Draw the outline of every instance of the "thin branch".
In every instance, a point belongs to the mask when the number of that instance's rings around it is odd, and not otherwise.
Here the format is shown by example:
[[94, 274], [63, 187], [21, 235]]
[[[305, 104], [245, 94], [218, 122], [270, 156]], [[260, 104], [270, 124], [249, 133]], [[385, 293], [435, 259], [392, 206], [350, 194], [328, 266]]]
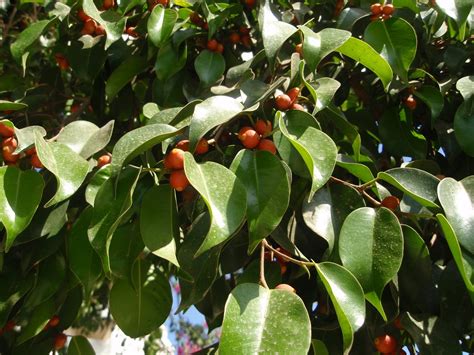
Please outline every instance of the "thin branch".
[[265, 268], [264, 264], [265, 246], [263, 242], [261, 244], [260, 263], [260, 284], [264, 287], [268, 289], [269, 289], [268, 285], [265, 278]]
[[265, 246], [264, 247], [270, 250], [277, 255], [286, 260], [294, 263], [300, 266], [314, 266], [316, 265], [312, 262], [307, 262], [295, 259], [287, 255], [282, 253], [276, 249], [274, 248], [264, 239], [261, 243]]
[[362, 192], [361, 192], [364, 197], [372, 204], [376, 207], [380, 207], [381, 205], [381, 203], [368, 194], [364, 189]]

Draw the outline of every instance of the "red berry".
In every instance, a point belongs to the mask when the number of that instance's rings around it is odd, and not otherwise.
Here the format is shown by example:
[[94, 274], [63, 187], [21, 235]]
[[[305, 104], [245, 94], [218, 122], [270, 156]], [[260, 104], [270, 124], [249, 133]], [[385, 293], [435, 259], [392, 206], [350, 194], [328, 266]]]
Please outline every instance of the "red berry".
[[405, 105], [411, 110], [415, 110], [415, 109], [417, 105], [416, 99], [412, 96], [414, 95], [409, 95], [405, 100]]
[[264, 150], [269, 152], [275, 155], [276, 153], [276, 149], [275, 145], [271, 140], [267, 139], [261, 139], [257, 147], [258, 150]]
[[33, 167], [36, 168], [40, 169], [44, 167], [37, 154], [33, 154], [30, 159], [30, 162]]
[[392, 15], [394, 11], [394, 7], [393, 4], [387, 4], [383, 6], [382, 10], [383, 14], [388, 15], [388, 16]]
[[171, 151], [168, 155], [169, 163], [172, 169], [177, 170], [183, 169], [184, 167], [184, 151], [178, 148], [175, 148], [171, 150]]
[[207, 153], [209, 149], [209, 146], [207, 140], [203, 138], [203, 139], [200, 140], [196, 148], [195, 153], [199, 155]]
[[291, 107], [292, 103], [292, 101], [291, 99], [288, 95], [284, 94], [283, 94], [276, 97], [275, 102], [276, 108], [279, 110], [287, 110]]
[[4, 331], [4, 332], [8, 332], [13, 330], [16, 324], [13, 320], [9, 320], [6, 324], [4, 328], [3, 327]]
[[95, 33], [96, 25], [95, 21], [91, 19], [89, 19], [84, 22], [83, 30], [82, 28], [81, 34], [86, 35], [91, 35]]
[[229, 36], [229, 40], [232, 44], [236, 44], [240, 42], [241, 40], [241, 38], [239, 34], [235, 32], [234, 32]]
[[287, 95], [290, 97], [292, 105], [294, 103], [295, 103], [300, 93], [300, 89], [297, 87], [295, 87], [287, 91]]
[[380, 19], [380, 15], [376, 15], [372, 14], [370, 17], [370, 19], [372, 22], [376, 21]]
[[182, 140], [178, 142], [175, 147], [176, 148], [180, 149], [184, 151], [189, 151], [189, 140]]
[[69, 67], [69, 63], [65, 56], [64, 55], [60, 53], [56, 53], [55, 56], [56, 61], [61, 70], [67, 70]]
[[381, 15], [382, 11], [382, 5], [379, 3], [375, 3], [371, 5], [370, 8], [373, 15]]
[[14, 137], [10, 137], [5, 139], [2, 141], [2, 147], [10, 146], [16, 149], [18, 145], [17, 141]]
[[216, 49], [216, 53], [217, 52], [222, 54], [224, 50], [224, 46], [220, 43], [219, 42]]
[[54, 348], [55, 350], [59, 350], [63, 348], [64, 347], [67, 340], [67, 336], [65, 334], [61, 333], [60, 333], [56, 335], [54, 341]]
[[194, 12], [190, 14], [189, 18], [191, 23], [196, 24], [194, 25], [200, 26], [202, 25], [203, 21], [199, 14], [196, 12]]
[[102, 6], [104, 10], [107, 10], [114, 7], [115, 5], [115, 1], [113, 0], [104, 0], [103, 2], [103, 6]]
[[97, 161], [97, 167], [102, 167], [108, 164], [110, 164], [112, 158], [111, 155], [107, 154], [100, 156]]
[[260, 134], [263, 136], [267, 136], [268, 135], [272, 132], [272, 123], [269, 121], [261, 119], [260, 119], [256, 121], [255, 126], [255, 130]]
[[246, 6], [250, 8], [253, 8], [255, 5], [255, 0], [244, 0]]
[[58, 315], [54, 315], [49, 321], [48, 323], [49, 327], [55, 327], [59, 324], [60, 320], [60, 319]]
[[399, 206], [400, 202], [400, 201], [396, 196], [390, 195], [392, 196], [388, 196], [381, 201], [381, 205], [393, 211], [395, 211], [398, 206]]
[[15, 150], [16, 149], [11, 146], [5, 146], [2, 148], [2, 152], [3, 160], [8, 163], [15, 163], [18, 161], [19, 157], [19, 155], [17, 154], [13, 154], [13, 153]]
[[139, 37], [138, 33], [135, 31], [136, 27], [127, 27], [125, 33], [129, 35], [130, 37], [134, 37], [135, 38]]
[[247, 36], [250, 32], [250, 28], [249, 28], [245, 26], [241, 26], [239, 29], [239, 31], [242, 35], [246, 35], [247, 33]]
[[242, 128], [241, 128], [238, 134], [239, 139], [245, 147], [251, 149], [257, 147], [260, 141], [260, 137], [258, 133], [252, 128], [247, 126]]
[[397, 347], [397, 341], [394, 337], [387, 334], [380, 336], [375, 339], [374, 344], [377, 350], [383, 354], [390, 353], [395, 351]]
[[218, 44], [220, 44], [216, 41], [218, 40], [213, 39], [209, 40], [208, 39], [207, 45], [207, 49], [211, 51], [217, 51]]
[[294, 103], [291, 107], [292, 110], [295, 110], [306, 111], [304, 107], [300, 104], [298, 103]]
[[28, 149], [25, 151], [25, 153], [27, 156], [31, 156], [35, 154], [36, 154], [36, 149], [37, 148], [33, 147]]
[[164, 168], [168, 170], [172, 170], [172, 165], [170, 161], [170, 157], [169, 154], [165, 156], [164, 159], [163, 164], [164, 162]]
[[10, 137], [14, 135], [14, 130], [12, 127], [8, 126], [3, 123], [0, 122], [0, 135], [3, 137]]
[[393, 323], [396, 328], [402, 330], [404, 329], [403, 325], [401, 323], [400, 317], [397, 317], [394, 321]]
[[98, 24], [97, 25], [94, 32], [96, 36], [105, 35], [106, 33], [105, 29], [102, 25]]
[[244, 46], [248, 48], [251, 47], [252, 42], [251, 41], [251, 37], [248, 35], [242, 35], [241, 38], [241, 42]]
[[186, 176], [184, 170], [176, 170], [171, 173], [170, 178], [170, 185], [177, 191], [182, 191], [189, 185], [189, 181]]
[[291, 292], [296, 293], [295, 289], [291, 286], [287, 284], [280, 284], [276, 286], [275, 289], [284, 290], [282, 291], [287, 291]]
[[84, 22], [90, 19], [90, 15], [89, 17], [82, 9], [80, 9], [77, 14], [79, 19], [83, 22]]

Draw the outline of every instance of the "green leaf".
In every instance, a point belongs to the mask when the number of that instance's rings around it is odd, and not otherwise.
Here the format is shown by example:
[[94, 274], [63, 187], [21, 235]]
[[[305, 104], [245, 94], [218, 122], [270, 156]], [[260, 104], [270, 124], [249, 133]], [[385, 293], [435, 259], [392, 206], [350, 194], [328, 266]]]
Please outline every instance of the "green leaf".
[[454, 120], [454, 133], [457, 141], [465, 153], [472, 157], [474, 156], [474, 96], [471, 96], [463, 102], [458, 108], [455, 115]]
[[361, 328], [365, 320], [365, 302], [363, 289], [353, 274], [343, 267], [337, 264], [330, 262], [324, 262], [315, 265], [319, 275], [330, 297], [335, 308], [339, 324], [341, 328], [343, 339], [344, 354], [349, 354], [354, 338], [354, 333]]
[[109, 249], [112, 236], [120, 223], [121, 219], [132, 206], [132, 196], [140, 175], [140, 170], [134, 170], [132, 171], [126, 171], [120, 176], [115, 188], [115, 179], [109, 179], [102, 185], [97, 194], [93, 211], [93, 217], [88, 229], [88, 236], [92, 246], [101, 258], [103, 268], [107, 276], [110, 276], [111, 271], [109, 255]]
[[300, 26], [299, 28], [302, 32], [304, 36], [303, 49], [303, 55], [306, 63], [313, 73], [322, 59], [332, 52], [336, 50], [340, 47], [351, 37], [351, 32], [332, 28], [326, 28], [317, 33], [315, 33], [306, 26]]
[[247, 193], [247, 217], [250, 242], [248, 248], [248, 254], [252, 253], [260, 242], [262, 240], [272, 233], [278, 225], [287, 209], [290, 195], [290, 185], [286, 171], [280, 160], [275, 156], [269, 152], [263, 151], [254, 151], [243, 149], [237, 155], [234, 159], [230, 168], [244, 185]]
[[16, 340], [16, 344], [21, 344], [30, 339], [41, 332], [50, 319], [54, 314], [56, 308], [54, 300], [50, 299], [34, 308], [34, 310], [28, 320], [27, 326], [22, 326], [22, 331]]
[[195, 70], [198, 75], [200, 80], [204, 85], [208, 86], [214, 83], [221, 78], [224, 73], [225, 69], [225, 61], [223, 56], [219, 53], [204, 50], [199, 54], [195, 60], [194, 65]]
[[100, 258], [92, 247], [88, 238], [87, 231], [93, 215], [93, 208], [87, 208], [79, 217], [73, 226], [68, 236], [68, 241], [67, 245], [68, 249], [68, 260], [70, 269], [82, 284], [84, 288], [84, 295], [87, 297], [94, 287], [96, 282], [102, 273], [102, 267]]
[[67, 355], [95, 355], [95, 352], [92, 346], [89, 342], [86, 337], [78, 335], [79, 336], [75, 336], [71, 337], [67, 350]]
[[[16, 111], [28, 108], [28, 105], [24, 103], [7, 101], [5, 100], [0, 100], [0, 111]], [[0, 90], [1, 92], [1, 88]]]
[[16, 149], [14, 153], [17, 154], [21, 152], [35, 143], [35, 132], [38, 132], [39, 135], [43, 137], [45, 136], [47, 132], [42, 126], [32, 126], [28, 126], [24, 128], [20, 129], [15, 128], [15, 135], [17, 139], [18, 143], [18, 147]]
[[219, 350], [221, 355], [233, 354], [279, 353], [284, 354], [306, 354], [311, 344], [311, 327], [309, 317], [303, 302], [297, 295], [289, 291], [265, 289], [257, 284], [240, 284], [233, 290], [226, 303]]
[[260, 8], [258, 22], [261, 27], [261, 31], [265, 52], [272, 68], [275, 57], [278, 51], [285, 41], [289, 39], [297, 30], [295, 27], [285, 22], [279, 21], [272, 12], [269, 1], [265, 1], [263, 5]]
[[395, 168], [382, 172], [378, 172], [378, 178], [387, 182], [412, 197], [417, 202], [426, 207], [439, 208], [438, 204], [435, 202], [438, 198], [437, 193], [437, 188], [439, 183], [439, 179], [427, 172], [414, 168]]
[[197, 164], [190, 153], [186, 151], [184, 168], [186, 175], [189, 180], [191, 185], [199, 192], [207, 206], [211, 217], [211, 223], [210, 228], [203, 243], [196, 253], [197, 256], [217, 245], [227, 241], [240, 227], [244, 219], [246, 211], [246, 192], [245, 188], [236, 176], [229, 170], [223, 166], [214, 162], [208, 162], [201, 164]]
[[384, 88], [387, 89], [393, 77], [393, 71], [386, 59], [382, 56], [369, 44], [363, 41], [353, 37], [351, 37], [341, 46], [336, 50], [340, 53], [351, 58], [365, 66], [377, 75], [382, 82]]
[[361, 284], [366, 298], [379, 312], [386, 321], [386, 316], [381, 303], [381, 295], [386, 285], [397, 273], [401, 265], [403, 254], [403, 239], [401, 227], [396, 216], [389, 210], [383, 207], [378, 209], [363, 207], [352, 212], [346, 219], [341, 229], [339, 240], [339, 255], [344, 266], [351, 271]]
[[176, 48], [170, 41], [161, 46], [158, 53], [156, 60], [155, 67], [155, 71], [157, 78], [164, 81], [170, 78], [181, 70], [185, 66], [187, 58], [187, 51], [186, 42]]
[[85, 196], [86, 202], [93, 206], [94, 206], [96, 196], [100, 188], [104, 183], [106, 181], [111, 177], [111, 165], [107, 163], [107, 165], [99, 169], [90, 180], [86, 188], [85, 192]]
[[408, 81], [407, 74], [411, 64], [415, 58], [417, 46], [417, 37], [414, 29], [405, 19], [393, 17], [385, 21], [372, 21], [366, 28], [364, 34], [365, 41], [369, 44], [385, 59], [389, 62], [394, 72], [404, 81]]
[[149, 37], [151, 41], [156, 47], [160, 47], [162, 44], [168, 40], [173, 31], [174, 26], [178, 17], [178, 13], [174, 10], [170, 9], [165, 9], [161, 6], [155, 6], [152, 11], [148, 19], [147, 24], [147, 30]]
[[464, 100], [468, 100], [474, 93], [474, 75], [470, 76], [466, 76], [460, 79], [456, 82], [456, 89], [460, 92], [464, 99]]
[[44, 181], [40, 174], [32, 170], [27, 170], [23, 171], [15, 167], [0, 167], [0, 220], [6, 230], [7, 234], [5, 242], [5, 251], [8, 252], [15, 239], [30, 223], [41, 201], [44, 185]]
[[453, 19], [457, 22], [459, 26], [462, 26], [466, 21], [470, 13], [472, 5], [472, 1], [468, 0], [440, 0], [436, 2], [436, 6], [444, 13]]
[[30, 291], [34, 284], [35, 279], [31, 272], [26, 278], [18, 279], [17, 273], [13, 272], [9, 272], [2, 266], [2, 273], [0, 276], [0, 281], [2, 285], [0, 289], [0, 326], [3, 327], [6, 323], [13, 308], [23, 297], [28, 292]]
[[[242, 274], [238, 276], [237, 281], [237, 285], [247, 283], [254, 283], [258, 284], [260, 279], [260, 260], [254, 260], [247, 266]], [[265, 279], [269, 287], [273, 288], [282, 283], [282, 278], [280, 265], [276, 262], [271, 262], [265, 261], [264, 265]]]
[[472, 255], [474, 255], [474, 176], [469, 176], [459, 182], [451, 178], [446, 178], [441, 181], [438, 186], [438, 196], [448, 221], [452, 227], [461, 246]]
[[303, 201], [302, 212], [303, 218], [307, 226], [313, 231], [327, 241], [328, 245], [328, 256], [332, 253], [333, 248], [337, 246], [336, 243], [340, 230], [345, 219], [353, 210], [365, 206], [364, 200], [355, 189], [339, 184], [330, 184], [316, 192], [311, 201]]
[[35, 145], [39, 159], [47, 170], [56, 176], [57, 182], [57, 189], [56, 193], [44, 206], [48, 207], [63, 201], [73, 195], [79, 189], [88, 173], [89, 167], [88, 162], [68, 147], [58, 142], [46, 142], [36, 130], [35, 135]]
[[415, 91], [414, 95], [419, 98], [430, 108], [432, 120], [436, 119], [440, 114], [443, 108], [444, 104], [444, 100], [443, 96], [438, 88], [429, 85], [425, 85]]
[[112, 173], [114, 174], [121, 170], [122, 165], [123, 166], [131, 160], [164, 140], [177, 134], [178, 132], [174, 127], [164, 124], [154, 124], [141, 127], [127, 133], [120, 138], [114, 147], [112, 155]]
[[114, 70], [108, 79], [106, 85], [105, 92], [110, 103], [120, 91], [124, 87], [136, 76], [142, 72], [147, 68], [147, 61], [145, 57], [133, 56], [129, 56], [122, 64]]
[[227, 122], [240, 113], [241, 113], [244, 107], [240, 102], [233, 98], [225, 96], [213, 96], [196, 105], [192, 116], [189, 130], [190, 150], [192, 152], [201, 138], [209, 131], [213, 128]]
[[[133, 338], [137, 338], [147, 335], [160, 326], [166, 319], [171, 311], [172, 301], [171, 290], [168, 280], [157, 270], [154, 274], [154, 278], [148, 280], [138, 279], [135, 285], [135, 289], [127, 280], [116, 280], [110, 292], [110, 309], [112, 316], [119, 327], [125, 334]], [[140, 271], [137, 275], [141, 275]]]
[[105, 49], [109, 48], [111, 44], [121, 39], [124, 32], [126, 22], [127, 18], [120, 15], [112, 11], [99, 12], [93, 0], [83, 0], [82, 6], [85, 13], [105, 28], [106, 34], [106, 40]]
[[42, 34], [45, 30], [54, 20], [43, 20], [34, 22], [18, 35], [15, 41], [11, 45], [10, 49], [14, 59], [19, 62], [22, 58], [29, 48]]
[[344, 169], [365, 183], [374, 180], [374, 176], [371, 170], [365, 164], [355, 162], [351, 157], [343, 154], [338, 154], [336, 165]]
[[176, 257], [176, 240], [179, 236], [178, 214], [175, 193], [168, 183], [164, 185], [154, 186], [145, 193], [142, 201], [140, 213], [140, 229], [142, 238], [145, 245], [154, 254], [167, 260], [179, 267], [178, 261]]
[[310, 126], [292, 124], [287, 127], [285, 123], [282, 115], [280, 115], [279, 122], [279, 127], [283, 135], [287, 138], [302, 157], [310, 173], [312, 180], [312, 184], [308, 200], [311, 200], [315, 192], [323, 186], [329, 179], [334, 169], [337, 155], [337, 148], [333, 140], [323, 132]]
[[107, 124], [100, 128], [88, 121], [78, 120], [80, 121], [75, 121], [67, 125], [60, 133], [57, 138], [57, 142], [61, 143], [67, 146], [72, 150], [86, 159], [106, 147], [112, 136], [115, 121], [109, 121]]
[[313, 115], [327, 107], [331, 102], [336, 92], [341, 85], [337, 80], [330, 78], [323, 77], [315, 80], [314, 82], [308, 82], [304, 80], [305, 85], [308, 89], [313, 97], [314, 101], [314, 106]]
[[139, 225], [137, 222], [129, 224], [125, 224], [117, 228], [113, 235], [109, 250], [110, 266], [114, 277], [125, 279], [129, 279], [131, 274], [132, 267], [137, 258], [144, 249], [144, 245], [140, 234]]

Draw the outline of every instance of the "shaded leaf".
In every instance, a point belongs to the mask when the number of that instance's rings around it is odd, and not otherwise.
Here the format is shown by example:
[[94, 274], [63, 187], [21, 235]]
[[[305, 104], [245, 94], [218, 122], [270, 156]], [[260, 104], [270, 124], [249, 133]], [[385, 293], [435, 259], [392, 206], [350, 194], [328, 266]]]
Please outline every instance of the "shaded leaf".
[[198, 75], [200, 80], [204, 85], [208, 85], [212, 84], [222, 77], [225, 70], [225, 62], [224, 58], [221, 53], [212, 52], [208, 50], [204, 50], [199, 54], [195, 60], [194, 65], [196, 72]]
[[471, 98], [465, 100], [458, 108], [455, 115], [454, 120], [454, 133], [457, 141], [465, 153], [472, 157], [474, 156], [474, 96], [469, 97]]
[[71, 337], [67, 350], [67, 355], [95, 355], [95, 352], [92, 346], [89, 342], [86, 337], [79, 335]]
[[174, 26], [178, 17], [178, 13], [174, 10], [170, 9], [166, 9], [159, 5], [154, 7], [148, 19], [147, 24], [147, 30], [150, 41], [156, 46], [159, 47], [169, 38], [173, 31]]
[[147, 66], [147, 62], [146, 58], [137, 56], [129, 56], [122, 64], [114, 70], [108, 79], [105, 88], [105, 92], [109, 101], [112, 101], [119, 92], [124, 87], [137, 75], [145, 70]]

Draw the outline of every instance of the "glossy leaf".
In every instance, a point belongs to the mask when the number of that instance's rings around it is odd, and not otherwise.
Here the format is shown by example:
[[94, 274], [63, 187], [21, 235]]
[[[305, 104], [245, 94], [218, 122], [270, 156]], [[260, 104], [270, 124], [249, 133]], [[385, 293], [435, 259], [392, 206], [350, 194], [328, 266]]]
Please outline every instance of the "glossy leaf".
[[0, 220], [7, 232], [5, 243], [5, 251], [9, 250], [17, 236], [29, 225], [41, 201], [44, 185], [44, 181], [40, 174], [34, 171], [30, 170], [23, 171], [15, 167], [0, 167]]
[[39, 126], [30, 126], [20, 129], [15, 128], [15, 135], [18, 142], [18, 146], [14, 153], [17, 154], [29, 147], [35, 144], [35, 132], [38, 132], [39, 135], [43, 137], [46, 135], [46, 131], [43, 127]]
[[170, 9], [166, 9], [161, 6], [155, 6], [152, 11], [148, 19], [147, 24], [147, 30], [150, 40], [155, 46], [160, 47], [164, 42], [168, 40], [173, 31], [174, 26], [178, 17], [178, 13], [174, 10]]
[[112, 101], [122, 88], [130, 82], [134, 77], [142, 72], [146, 69], [147, 65], [146, 58], [137, 56], [131, 56], [114, 70], [108, 79], [105, 88], [105, 92], [109, 101]]
[[[401, 265], [403, 254], [403, 239], [401, 227], [396, 216], [389, 210], [383, 207], [378, 209], [363, 207], [352, 212], [346, 219], [341, 229], [339, 240], [339, 255], [344, 266], [353, 273], [362, 286], [367, 300], [377, 309], [384, 319], [387, 319], [381, 303], [381, 295], [386, 285], [397, 273]], [[364, 254], [364, 258], [359, 257]]]
[[461, 246], [474, 256], [474, 176], [471, 176], [464, 179], [459, 182], [451, 178], [446, 178], [441, 181], [438, 186], [438, 196], [441, 204], [445, 212], [446, 217], [452, 227]]
[[266, 55], [270, 62], [272, 64], [278, 51], [285, 41], [291, 37], [295, 33], [297, 29], [293, 26], [285, 22], [279, 21], [272, 12], [269, 1], [265, 1], [264, 4], [260, 8], [258, 21], [261, 27], [263, 43]]
[[193, 187], [197, 190], [204, 200], [211, 216], [211, 226], [203, 243], [196, 253], [197, 256], [217, 245], [227, 241], [240, 227], [244, 219], [246, 211], [246, 192], [245, 188], [236, 176], [229, 170], [223, 166], [214, 162], [208, 162], [201, 164], [197, 164], [191, 154], [186, 151], [184, 169], [187, 177]]
[[155, 186], [148, 190], [143, 198], [140, 211], [140, 229], [142, 238], [145, 245], [154, 254], [167, 260], [179, 267], [178, 261], [176, 257], [176, 244], [175, 240], [179, 237], [178, 215], [176, 199], [174, 190], [168, 184]]
[[437, 200], [437, 188], [439, 181], [436, 177], [422, 170], [411, 168], [394, 168], [378, 174], [378, 178], [385, 181], [411, 196], [416, 201], [422, 205], [427, 207], [440, 208], [436, 202]]
[[220, 78], [221, 78], [225, 70], [225, 61], [223, 56], [219, 53], [204, 50], [199, 54], [195, 60], [194, 65], [196, 72], [198, 75], [201, 82], [206, 86], [214, 83]]
[[341, 46], [351, 37], [351, 33], [347, 31], [331, 28], [326, 28], [317, 33], [315, 33], [306, 26], [299, 27], [304, 36], [303, 49], [303, 55], [306, 63], [312, 72], [314, 71], [322, 59], [330, 53], [334, 51]]
[[72, 228], [68, 237], [68, 260], [70, 269], [82, 284], [84, 288], [84, 295], [88, 296], [94, 287], [95, 283], [102, 274], [102, 267], [100, 258], [92, 247], [89, 241], [87, 231], [92, 218], [93, 212], [92, 208], [87, 208], [80, 216]]
[[341, 46], [336, 50], [340, 53], [351, 58], [365, 66], [377, 75], [383, 83], [384, 88], [387, 88], [393, 77], [393, 71], [386, 59], [382, 56], [369, 44], [352, 36]]
[[94, 206], [96, 196], [100, 188], [104, 183], [106, 181], [111, 177], [111, 165], [107, 164], [107, 165], [98, 170], [95, 174], [90, 180], [86, 188], [85, 193], [85, 198], [88, 204]]
[[342, 154], [338, 154], [337, 159], [336, 165], [346, 170], [353, 175], [365, 183], [374, 180], [374, 176], [371, 170], [365, 164], [355, 162], [351, 157]]
[[333, 249], [336, 245], [340, 230], [345, 219], [352, 210], [365, 206], [364, 200], [355, 189], [339, 184], [331, 184], [317, 191], [311, 201], [304, 201], [302, 208], [303, 219], [308, 227], [317, 234], [326, 240], [328, 244], [328, 249], [327, 253], [331, 254]]
[[465, 283], [467, 288], [471, 295], [471, 300], [474, 300], [474, 258], [467, 253], [463, 253], [454, 230], [445, 216], [441, 214], [437, 214], [438, 223], [439, 222], [457, 267]]
[[155, 72], [158, 79], [162, 80], [166, 80], [170, 78], [181, 70], [185, 66], [187, 58], [187, 49], [185, 43], [177, 48], [174, 47], [171, 42], [169, 42], [160, 47], [156, 60], [155, 67]]
[[162, 142], [164, 140], [177, 134], [177, 130], [173, 127], [165, 124], [155, 124], [141, 127], [127, 133], [120, 138], [115, 145], [112, 155], [112, 173], [116, 173], [128, 162], [142, 153], [150, 149], [157, 144]]
[[[168, 280], [161, 273], [156, 272], [153, 279], [146, 280], [142, 279], [138, 279], [134, 289], [128, 280], [116, 280], [110, 292], [110, 310], [113, 318], [121, 330], [129, 337], [136, 338], [144, 336], [156, 329], [166, 320], [171, 309], [172, 303], [171, 289]], [[136, 274], [141, 276], [141, 273]]]
[[312, 185], [308, 200], [311, 200], [315, 192], [323, 186], [329, 179], [335, 166], [337, 153], [337, 148], [333, 140], [323, 132], [312, 127], [306, 126], [286, 125], [282, 116], [280, 116], [279, 125], [282, 134], [287, 138], [302, 157], [310, 173], [312, 180]]
[[0, 111], [15, 111], [24, 109], [28, 107], [28, 105], [24, 103], [19, 102], [15, 102], [4, 100], [0, 100]]
[[58, 142], [46, 142], [37, 131], [35, 134], [35, 145], [39, 159], [47, 170], [56, 176], [57, 182], [57, 189], [56, 193], [44, 206], [48, 207], [63, 201], [73, 195], [79, 188], [82, 184], [88, 172], [89, 168], [88, 162], [68, 147]]
[[468, 100], [474, 93], [474, 75], [470, 76], [466, 76], [459, 79], [456, 83], [456, 89], [460, 92], [464, 99], [464, 100]]
[[407, 74], [414, 59], [416, 54], [417, 44], [417, 38], [416, 33], [412, 26], [405, 20], [401, 18], [395, 18], [393, 17], [385, 21], [375, 21], [370, 23], [365, 30], [364, 35], [364, 40], [369, 44], [385, 59], [389, 62], [393, 70], [402, 80], [407, 81]]
[[233, 98], [225, 96], [213, 96], [196, 105], [191, 120], [189, 131], [190, 147], [190, 151], [194, 151], [195, 148], [200, 139], [209, 131], [213, 128], [228, 121], [240, 113], [241, 113], [244, 107], [240, 102]]
[[444, 100], [443, 96], [439, 90], [439, 89], [433, 86], [425, 85], [420, 88], [414, 92], [414, 95], [419, 98], [430, 108], [432, 120], [437, 119], [443, 109], [444, 105]]
[[230, 168], [245, 187], [247, 194], [247, 217], [250, 243], [248, 249], [249, 254], [253, 252], [259, 243], [270, 234], [279, 224], [288, 206], [290, 194], [290, 186], [285, 168], [277, 157], [266, 151], [254, 151], [243, 149], [237, 155], [234, 159]]
[[117, 228], [113, 235], [111, 243], [110, 242], [109, 253], [110, 265], [113, 276], [124, 279], [129, 279], [132, 272], [133, 265], [140, 254], [144, 250], [144, 245], [141, 237], [138, 223], [132, 223], [123, 225]]
[[439, 8], [443, 12], [450, 17], [457, 21], [460, 27], [465, 23], [470, 13], [472, 4], [471, 0], [439, 0], [435, 3]]
[[89, 342], [86, 337], [79, 335], [71, 337], [67, 350], [67, 355], [95, 355], [95, 352], [92, 346]]
[[45, 30], [52, 22], [54, 20], [40, 20], [42, 21], [37, 21], [31, 24], [22, 32], [18, 36], [16, 40], [12, 43], [10, 48], [12, 56], [16, 61], [20, 61], [23, 56], [42, 34]]
[[16, 340], [17, 344], [21, 344], [38, 334], [43, 330], [44, 326], [48, 323], [49, 319], [53, 316], [56, 309], [55, 305], [53, 300], [49, 300], [34, 308], [34, 310], [31, 315], [26, 326], [22, 327], [22, 331]]
[[343, 344], [344, 354], [348, 354], [352, 346], [354, 338], [354, 333], [361, 328], [365, 320], [365, 302], [363, 289], [353, 274], [343, 267], [337, 264], [330, 262], [324, 262], [315, 265], [319, 275], [330, 297], [335, 308], [339, 324], [340, 325], [343, 338]]
[[454, 120], [454, 133], [457, 141], [465, 153], [472, 157], [474, 156], [474, 96], [472, 96], [463, 102], [458, 108], [455, 115]]
[[220, 343], [219, 348], [219, 353], [224, 355], [229, 354], [278, 353], [307, 353], [311, 344], [311, 329], [309, 317], [303, 302], [298, 296], [291, 292], [280, 290], [268, 290], [256, 284], [239, 284], [232, 292], [226, 303]]
[[109, 179], [102, 185], [97, 194], [93, 211], [92, 219], [87, 232], [91, 244], [100, 257], [102, 262], [103, 269], [106, 275], [110, 276], [111, 271], [109, 255], [109, 248], [113, 234], [122, 220], [121, 219], [132, 206], [132, 199], [133, 193], [140, 175], [140, 170], [127, 171], [121, 175], [115, 189], [115, 180]]
[[312, 95], [314, 100], [315, 106], [313, 111], [313, 115], [314, 114], [322, 110], [328, 106], [339, 88], [341, 84], [336, 80], [329, 78], [324, 77], [318, 79], [313, 82], [309, 83], [305, 81], [306, 86]]

